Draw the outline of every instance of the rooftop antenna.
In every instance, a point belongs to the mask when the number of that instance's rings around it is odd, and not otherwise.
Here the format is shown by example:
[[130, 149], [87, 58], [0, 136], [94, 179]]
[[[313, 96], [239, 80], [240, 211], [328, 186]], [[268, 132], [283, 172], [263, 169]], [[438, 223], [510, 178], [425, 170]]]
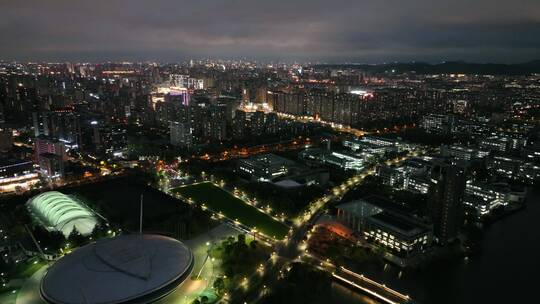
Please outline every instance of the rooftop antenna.
[[143, 218], [143, 194], [141, 194], [140, 199], [140, 213], [139, 230], [139, 234], [142, 234]]

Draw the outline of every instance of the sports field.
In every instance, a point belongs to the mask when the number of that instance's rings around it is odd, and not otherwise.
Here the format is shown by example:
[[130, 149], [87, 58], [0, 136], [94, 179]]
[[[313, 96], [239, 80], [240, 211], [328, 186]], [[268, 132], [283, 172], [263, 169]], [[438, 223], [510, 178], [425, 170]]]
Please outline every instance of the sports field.
[[213, 211], [221, 213], [230, 219], [237, 220], [244, 225], [257, 230], [270, 237], [274, 237], [279, 240], [283, 239], [286, 235], [288, 231], [288, 227], [252, 206], [222, 189], [209, 182], [180, 187], [172, 190], [186, 198], [190, 198], [194, 201], [200, 204], [204, 204]]

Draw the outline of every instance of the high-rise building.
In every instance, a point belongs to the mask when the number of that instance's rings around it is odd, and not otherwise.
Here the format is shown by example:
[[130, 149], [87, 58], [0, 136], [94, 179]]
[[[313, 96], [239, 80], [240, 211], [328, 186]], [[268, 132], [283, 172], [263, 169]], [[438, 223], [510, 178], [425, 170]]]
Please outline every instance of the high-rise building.
[[[4, 108], [1, 102], [0, 104], [0, 124], [4, 124], [5, 123], [5, 119]], [[1, 93], [0, 95], [0, 100], [1, 98]]]
[[202, 79], [198, 79], [188, 76], [190, 75], [175, 74], [171, 74], [170, 77], [170, 82], [171, 86], [189, 89], [192, 89], [199, 90], [204, 88], [204, 80]]
[[440, 162], [433, 167], [431, 173], [431, 180], [429, 204], [434, 230], [434, 235], [439, 243], [444, 244], [455, 239], [459, 235], [464, 219], [464, 211], [463, 200], [466, 182], [465, 175], [465, 169], [455, 164]]
[[96, 151], [100, 150], [102, 146], [102, 141], [99, 123], [98, 121], [93, 121], [90, 123], [92, 130], [92, 143]]
[[11, 129], [5, 128], [1, 128], [0, 126], [0, 152], [5, 151], [11, 150], [13, 145], [13, 133]]
[[237, 98], [228, 96], [219, 96], [216, 101], [218, 105], [224, 105], [227, 109], [226, 114], [226, 118], [228, 123], [233, 123], [233, 119], [235, 116], [235, 112], [239, 106], [240, 102]]
[[256, 93], [256, 102], [259, 103], [266, 103], [267, 101], [267, 88], [265, 87], [259, 87], [261, 88], [257, 88]]
[[450, 115], [429, 114], [423, 117], [421, 125], [424, 130], [429, 133], [438, 133], [445, 134], [453, 132], [455, 127], [455, 120], [454, 116]]
[[48, 178], [52, 179], [56, 179], [64, 177], [64, 162], [61, 156], [51, 153], [45, 153], [39, 155], [39, 165], [42, 173]]
[[66, 111], [44, 112], [36, 112], [32, 113], [34, 132], [35, 137], [42, 136], [42, 135], [56, 139], [66, 143], [66, 145], [72, 148], [78, 148], [81, 142], [81, 132], [79, 116], [73, 112], [68, 110]]
[[242, 98], [241, 102], [244, 104], [247, 104], [252, 102], [252, 94], [250, 89], [244, 87], [242, 90]]
[[34, 148], [35, 155], [37, 163], [39, 163], [40, 156], [43, 154], [54, 154], [58, 156], [63, 160], [67, 160], [66, 147], [64, 143], [57, 140], [41, 136], [35, 139]]
[[246, 135], [247, 123], [247, 114], [245, 111], [241, 110], [236, 110], [234, 119], [233, 124], [233, 137], [236, 139], [240, 139], [245, 137]]
[[33, 112], [32, 115], [34, 133], [35, 137], [37, 137], [41, 135], [48, 136], [49, 136], [49, 125], [50, 125], [47, 114], [46, 113], [40, 112]]
[[170, 90], [170, 92], [164, 95], [164, 101], [165, 103], [169, 103], [177, 106], [182, 105], [189, 106], [191, 97], [189, 92], [188, 89], [181, 87], [177, 88], [175, 88]]
[[265, 133], [265, 113], [262, 111], [257, 111], [251, 115], [251, 122], [250, 120], [251, 128], [251, 134], [254, 136], [259, 136]]
[[186, 88], [187, 88], [187, 80], [189, 77], [189, 75], [175, 74], [171, 74], [170, 77], [170, 82], [171, 86]]
[[266, 115], [265, 129], [268, 134], [275, 134], [279, 132], [280, 131], [279, 118], [277, 114], [272, 112]]
[[173, 146], [189, 147], [192, 145], [192, 132], [191, 128], [188, 123], [186, 123], [171, 121], [169, 126], [170, 132], [170, 141]]
[[227, 109], [225, 105], [213, 105], [208, 108], [206, 115], [204, 117], [204, 137], [213, 140], [221, 141], [226, 139], [227, 134], [226, 129], [226, 113]]

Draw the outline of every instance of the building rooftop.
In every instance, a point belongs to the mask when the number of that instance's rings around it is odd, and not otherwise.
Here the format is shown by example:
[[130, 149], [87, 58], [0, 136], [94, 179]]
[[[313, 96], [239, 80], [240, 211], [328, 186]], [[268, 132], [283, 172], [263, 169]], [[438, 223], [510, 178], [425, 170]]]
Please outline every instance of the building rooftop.
[[409, 236], [413, 236], [426, 231], [428, 227], [411, 218], [405, 216], [397, 215], [393, 213], [387, 212], [382, 212], [369, 217], [368, 221], [374, 222], [389, 228], [400, 233], [401, 234]]
[[124, 235], [109, 239], [104, 239], [80, 248], [60, 259], [49, 268], [41, 284], [41, 294], [49, 303], [83, 303], [88, 304], [139, 303], [147, 303], [152, 302], [171, 292], [190, 275], [193, 265], [193, 256], [189, 248], [182, 243], [174, 239], [156, 235]]
[[[379, 213], [383, 211], [395, 213], [407, 213], [411, 211], [410, 209], [405, 206], [399, 205], [395, 202], [378, 195], [371, 195], [363, 198], [342, 204], [336, 207], [356, 216], [361, 217], [370, 216]], [[366, 212], [366, 210], [373, 210], [373, 212]]]
[[98, 221], [94, 212], [84, 204], [70, 196], [64, 194], [57, 191], [48, 191], [40, 194], [29, 199], [26, 205], [31, 213], [46, 229], [60, 231], [67, 237], [74, 228], [83, 235], [88, 235], [91, 233]]

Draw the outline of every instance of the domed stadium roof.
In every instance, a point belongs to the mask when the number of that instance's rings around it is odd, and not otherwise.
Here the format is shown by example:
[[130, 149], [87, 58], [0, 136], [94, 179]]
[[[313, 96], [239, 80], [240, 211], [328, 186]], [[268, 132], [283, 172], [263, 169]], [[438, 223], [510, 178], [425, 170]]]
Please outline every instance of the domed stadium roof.
[[123, 235], [110, 239], [103, 239], [91, 244], [84, 246], [61, 258], [50, 267], [41, 283], [41, 295], [47, 302], [55, 304], [108, 304], [131, 303], [150, 303], [163, 298], [176, 289], [192, 272], [194, 260], [193, 255], [189, 248], [179, 241], [168, 237], [155, 235]]
[[56, 191], [51, 191], [37, 195], [27, 201], [27, 206], [34, 217], [44, 226], [48, 229], [62, 232], [66, 237], [70, 234], [74, 228], [80, 233], [85, 236], [90, 234], [97, 223], [97, 219], [95, 213], [85, 205], [69, 196]]

